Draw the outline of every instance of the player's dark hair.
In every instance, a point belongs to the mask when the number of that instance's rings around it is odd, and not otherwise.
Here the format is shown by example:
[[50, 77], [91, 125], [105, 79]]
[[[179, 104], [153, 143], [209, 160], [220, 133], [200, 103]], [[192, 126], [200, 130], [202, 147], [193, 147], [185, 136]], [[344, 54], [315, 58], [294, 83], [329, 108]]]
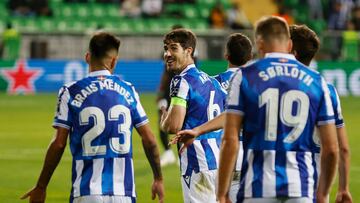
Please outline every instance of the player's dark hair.
[[227, 55], [228, 53], [230, 63], [239, 66], [243, 65], [252, 58], [252, 44], [249, 38], [246, 36], [240, 33], [234, 33], [229, 36], [227, 42], [226, 47]]
[[196, 45], [196, 38], [195, 34], [191, 31], [187, 29], [179, 28], [181, 29], [176, 29], [171, 31], [164, 36], [164, 41], [163, 39], [164, 44], [168, 44], [172, 42], [176, 43], [180, 43], [181, 47], [184, 49], [191, 47], [193, 50], [191, 55], [193, 58]]
[[305, 25], [291, 25], [290, 28], [290, 33], [293, 44], [293, 45], [292, 49], [296, 51], [296, 59], [306, 65], [309, 65], [311, 61], [319, 49], [320, 47], [320, 41], [318, 37], [315, 32]]
[[113, 50], [117, 52], [118, 52], [120, 45], [120, 40], [115, 36], [109, 33], [105, 32], [101, 32], [94, 34], [90, 41], [89, 46], [89, 51], [91, 55], [91, 57], [98, 60], [104, 58], [108, 52]]
[[269, 42], [275, 39], [283, 41], [283, 40], [287, 40], [291, 38], [290, 37], [289, 28], [287, 23], [283, 18], [275, 16], [269, 16], [261, 19], [257, 22], [255, 30], [255, 36], [261, 36], [263, 40]]

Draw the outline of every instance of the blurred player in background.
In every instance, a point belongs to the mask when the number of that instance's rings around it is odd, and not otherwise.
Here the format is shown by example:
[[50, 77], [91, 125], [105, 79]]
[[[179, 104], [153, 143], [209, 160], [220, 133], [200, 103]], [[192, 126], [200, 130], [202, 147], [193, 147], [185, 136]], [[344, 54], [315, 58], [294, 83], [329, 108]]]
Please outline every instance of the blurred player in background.
[[[204, 123], [212, 119], [223, 111], [224, 107], [226, 94], [219, 82], [200, 71], [195, 67], [193, 56], [196, 45], [196, 37], [190, 30], [182, 29], [176, 29], [166, 34], [164, 38], [164, 59], [168, 70], [172, 71], [176, 74], [171, 81], [170, 93], [171, 99], [169, 110], [167, 112], [164, 107], [161, 119], [161, 127], [165, 132], [174, 134], [183, 129], [191, 129]], [[193, 202], [216, 202], [215, 182], [217, 174], [219, 149], [222, 131], [212, 132], [199, 136], [189, 147], [180, 154], [181, 180], [184, 198], [184, 202], [188, 203]]]
[[[250, 61], [252, 57], [252, 44], [248, 37], [240, 33], [234, 33], [229, 36], [226, 44], [224, 56], [228, 63], [228, 70], [215, 76], [214, 76], [221, 84], [224, 89], [228, 90], [231, 78], [236, 71]], [[184, 144], [180, 150], [180, 154], [187, 147], [192, 144], [196, 137], [202, 134], [221, 129], [223, 128], [224, 120], [225, 116], [223, 112], [222, 114], [207, 122], [201, 125], [189, 130], [183, 130], [178, 132], [176, 136], [171, 139], [171, 145], [179, 142], [184, 143]], [[236, 197], [240, 184], [240, 176], [241, 166], [243, 155], [243, 149], [244, 148], [240, 147], [236, 162], [235, 169], [229, 192], [229, 197], [232, 202], [236, 202]], [[242, 138], [239, 134], [239, 145], [242, 145]]]
[[136, 197], [132, 153], [132, 130], [134, 126], [141, 137], [144, 150], [151, 166], [154, 178], [152, 185], [152, 200], [158, 194], [159, 202], [163, 202], [164, 191], [158, 150], [154, 136], [148, 123], [148, 119], [142, 106], [135, 88], [129, 83], [112, 74], [117, 60], [120, 42], [115, 36], [101, 31], [92, 37], [89, 44], [89, 51], [86, 55], [86, 61], [89, 65], [90, 72], [88, 77], [70, 84], [66, 84], [59, 92], [58, 104], [53, 126], [56, 130], [55, 135], [49, 146], [41, 173], [35, 187], [21, 198], [24, 199], [30, 196], [30, 202], [45, 202], [46, 189], [51, 177], [61, 158], [70, 132], [70, 147], [73, 158], [72, 175], [72, 186], [70, 202], [84, 202], [99, 203], [106, 202], [113, 203], [117, 202], [128, 203], [135, 202]]
[[[221, 149], [219, 175], [218, 196], [219, 202], [226, 202], [228, 189], [239, 146], [238, 135], [243, 130], [244, 159], [242, 164], [240, 186], [237, 198], [237, 202], [262, 202], [311, 203], [315, 197], [317, 202], [327, 202], [332, 180], [335, 174], [337, 159], [338, 147], [334, 122], [334, 115], [328, 90], [325, 80], [318, 74], [297, 61], [293, 55], [288, 54], [292, 47], [288, 25], [282, 18], [272, 16], [261, 19], [257, 24], [255, 31], [255, 38], [259, 53], [263, 58], [239, 71], [233, 77], [228, 97], [223, 141]], [[317, 171], [315, 167], [315, 150], [316, 146], [312, 139], [315, 125], [319, 126], [322, 153], [321, 158], [321, 171], [317, 190]]]
[[[352, 198], [349, 189], [349, 179], [350, 157], [350, 152], [347, 135], [343, 118], [341, 110], [340, 100], [334, 85], [328, 84], [334, 112], [337, 135], [339, 146], [339, 155], [338, 172], [339, 184], [336, 198], [336, 202], [339, 203], [345, 202], [350, 203], [352, 202]], [[290, 25], [290, 33], [293, 44], [292, 52], [299, 61], [308, 66], [309, 66], [311, 61], [319, 49], [320, 45], [319, 39], [315, 32], [313, 31], [305, 25]], [[318, 156], [320, 156], [320, 148], [318, 148]], [[320, 163], [316, 166], [319, 167]], [[316, 137], [315, 140], [319, 140]], [[320, 143], [317, 144], [320, 146]]]

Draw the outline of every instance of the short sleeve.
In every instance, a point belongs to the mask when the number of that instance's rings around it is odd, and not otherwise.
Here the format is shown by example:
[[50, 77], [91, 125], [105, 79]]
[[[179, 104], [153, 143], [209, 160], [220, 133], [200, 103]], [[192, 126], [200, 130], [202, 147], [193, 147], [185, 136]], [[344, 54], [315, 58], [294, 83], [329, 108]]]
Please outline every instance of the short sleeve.
[[68, 88], [65, 86], [64, 86], [59, 90], [58, 97], [58, 101], [53, 124], [53, 127], [60, 127], [64, 128], [69, 129], [72, 127], [72, 122], [71, 117], [69, 113], [69, 105], [68, 105], [70, 98], [70, 94]]
[[134, 108], [131, 113], [132, 115], [132, 121], [135, 127], [137, 128], [148, 123], [149, 121], [146, 114], [144, 109], [141, 104], [139, 96], [134, 87], [132, 87], [132, 88], [134, 95], [135, 101], [136, 103]]
[[178, 76], [174, 76], [171, 82], [170, 87], [170, 97], [177, 97], [183, 99], [187, 101], [188, 99], [189, 87], [188, 83], [184, 77], [177, 75]]
[[241, 96], [242, 74], [241, 70], [239, 69], [234, 75], [231, 80], [230, 84], [230, 88], [228, 92], [227, 99], [226, 112], [230, 112], [235, 113], [242, 115], [244, 115], [244, 106], [242, 101], [241, 100]]
[[340, 99], [335, 87], [333, 85], [329, 84], [328, 83], [329, 92], [330, 90], [330, 95], [333, 107], [334, 112], [335, 124], [337, 128], [340, 128], [344, 126], [344, 122], [342, 114], [341, 104], [340, 103]]
[[319, 110], [317, 116], [317, 126], [324, 125], [331, 123], [334, 123], [334, 110], [333, 108], [329, 89], [324, 79], [321, 76], [321, 81], [322, 93], [323, 91], [322, 97], [320, 101], [320, 105]]

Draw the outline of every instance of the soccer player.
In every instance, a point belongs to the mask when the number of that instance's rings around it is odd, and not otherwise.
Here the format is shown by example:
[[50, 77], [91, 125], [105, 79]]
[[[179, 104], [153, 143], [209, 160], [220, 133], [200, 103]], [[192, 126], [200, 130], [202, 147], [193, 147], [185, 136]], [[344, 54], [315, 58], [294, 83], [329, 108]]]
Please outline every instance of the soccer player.
[[218, 80], [224, 89], [228, 90], [230, 82], [230, 80], [233, 74], [242, 66], [252, 59], [252, 44], [249, 38], [241, 33], [232, 33], [228, 38], [226, 44], [224, 56], [228, 63], [228, 69], [224, 72], [213, 77], [217, 80]]
[[[338, 141], [339, 145], [339, 161], [338, 166], [339, 180], [339, 184], [336, 199], [336, 203], [345, 202], [352, 202], [352, 198], [349, 189], [349, 179], [350, 157], [349, 146], [344, 122], [341, 110], [340, 100], [336, 90], [334, 86], [328, 83], [328, 87], [330, 91], [330, 94], [334, 111], [336, 128]], [[315, 32], [313, 31], [305, 25], [290, 25], [290, 33], [293, 44], [292, 52], [299, 61], [308, 66], [309, 66], [311, 61], [319, 49], [320, 45], [319, 39]], [[316, 137], [315, 140], [319, 140]], [[320, 147], [318, 150], [320, 151]]]
[[[245, 65], [252, 57], [252, 44], [248, 37], [240, 33], [234, 33], [229, 36], [226, 44], [224, 56], [228, 63], [228, 70], [213, 77], [221, 83], [221, 84], [224, 89], [228, 90], [228, 89], [232, 75], [241, 67]], [[182, 142], [185, 144], [180, 148], [180, 153], [193, 142], [196, 137], [202, 134], [221, 129], [223, 128], [224, 118], [224, 112], [222, 114], [207, 122], [201, 125], [189, 130], [183, 130], [178, 132], [176, 136], [171, 139], [171, 144], [175, 144], [178, 142]], [[240, 182], [240, 173], [242, 160], [243, 156], [243, 151], [240, 146], [234, 173], [229, 192], [229, 197], [232, 202], [236, 202], [236, 195], [238, 191]], [[239, 145], [242, 145], [241, 136]]]
[[[210, 77], [205, 73], [198, 70], [195, 66], [193, 56], [196, 44], [196, 37], [190, 30], [182, 29], [176, 29], [166, 34], [164, 38], [164, 59], [168, 70], [172, 70], [176, 74], [172, 80], [170, 90], [171, 102], [168, 111], [164, 110], [161, 120], [161, 126], [164, 131], [170, 133], [175, 133], [182, 129], [191, 129], [204, 123], [218, 115], [222, 112], [225, 104], [226, 93], [221, 86], [215, 79]], [[220, 130], [199, 136], [189, 147], [180, 154], [180, 165], [182, 178], [181, 180], [183, 192], [184, 202], [216, 202], [215, 182], [217, 174], [219, 149], [222, 131]]]
[[[162, 112], [160, 108], [165, 108], [167, 109], [170, 103], [170, 83], [175, 74], [171, 71], [166, 70], [166, 66], [165, 64], [164, 69], [164, 70], [162, 74], [158, 91], [157, 98], [156, 100], [158, 105], [159, 111], [159, 121], [161, 117]], [[160, 163], [162, 167], [176, 162], [176, 158], [175, 155], [168, 144], [169, 140], [169, 136], [168, 133], [163, 132], [159, 126], [159, 132], [161, 143], [165, 150], [161, 156], [160, 157]], [[172, 26], [172, 30], [183, 28], [181, 25], [176, 24]]]
[[57, 130], [47, 151], [44, 164], [36, 186], [23, 196], [22, 199], [29, 197], [31, 202], [45, 202], [46, 189], [52, 175], [62, 156], [69, 135], [71, 153], [73, 157], [72, 170], [72, 186], [70, 202], [88, 202], [95, 203], [106, 202], [113, 203], [117, 202], [128, 203], [135, 202], [136, 197], [132, 153], [132, 130], [134, 126], [141, 136], [143, 148], [151, 166], [154, 178], [152, 185], [152, 199], [158, 194], [159, 202], [163, 202], [164, 192], [159, 157], [159, 153], [154, 136], [148, 123], [148, 119], [142, 106], [135, 88], [129, 83], [112, 74], [117, 59], [120, 42], [116, 37], [108, 33], [100, 32], [92, 37], [89, 44], [89, 50], [85, 58], [90, 70], [89, 76], [85, 78], [62, 87], [59, 92], [57, 108], [53, 126]]
[[[287, 23], [282, 18], [271, 16], [259, 20], [255, 29], [255, 39], [261, 59], [238, 72], [233, 77], [229, 93], [225, 121], [224, 135], [220, 155], [219, 180], [217, 196], [220, 202], [226, 202], [228, 189], [239, 146], [238, 135], [243, 130], [244, 159], [242, 164], [240, 186], [237, 202], [271, 202], [303, 203], [312, 202], [315, 195], [317, 203], [327, 202], [328, 197], [337, 162], [338, 148], [334, 122], [334, 115], [328, 90], [325, 80], [318, 74], [297, 61], [293, 55], [288, 54], [291, 50], [292, 44]], [[314, 155], [316, 146], [313, 140], [313, 132], [316, 125], [319, 129], [322, 153], [321, 158], [321, 167], [318, 188], [316, 189], [317, 174]]]

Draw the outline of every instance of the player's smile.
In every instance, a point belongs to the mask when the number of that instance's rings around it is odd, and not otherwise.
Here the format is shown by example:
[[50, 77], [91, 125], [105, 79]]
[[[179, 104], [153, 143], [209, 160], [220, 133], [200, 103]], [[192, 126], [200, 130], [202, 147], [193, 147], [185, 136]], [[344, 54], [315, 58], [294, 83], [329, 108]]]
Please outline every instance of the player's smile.
[[169, 66], [174, 65], [172, 64], [176, 61], [171, 57], [168, 57], [166, 60], [167, 66]]

